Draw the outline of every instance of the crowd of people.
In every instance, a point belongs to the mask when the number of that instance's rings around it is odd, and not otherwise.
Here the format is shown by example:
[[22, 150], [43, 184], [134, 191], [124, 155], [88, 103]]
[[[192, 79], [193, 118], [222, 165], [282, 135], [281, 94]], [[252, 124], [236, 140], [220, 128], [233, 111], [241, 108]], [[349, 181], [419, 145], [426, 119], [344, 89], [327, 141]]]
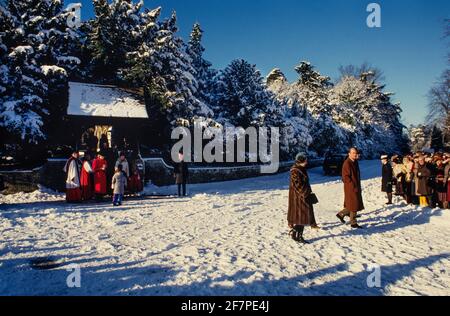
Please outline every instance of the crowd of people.
[[409, 154], [403, 157], [395, 155], [390, 158], [386, 155], [382, 156], [383, 171], [382, 174], [382, 191], [387, 193], [388, 200], [387, 204], [392, 204], [393, 195], [400, 196], [409, 204], [419, 205], [423, 207], [437, 207], [445, 209], [449, 208], [450, 202], [450, 153], [431, 153], [417, 152], [419, 153]]
[[137, 169], [130, 170], [130, 165], [124, 152], [121, 152], [113, 164], [106, 159], [107, 153], [100, 151], [96, 154], [94, 159], [91, 159], [92, 153], [86, 151], [80, 160], [79, 150], [75, 150], [65, 164], [64, 171], [67, 175], [66, 180], [66, 200], [70, 203], [78, 203], [84, 201], [92, 201], [90, 200], [102, 201], [107, 194], [113, 196], [113, 205], [121, 205], [126, 188], [129, 193], [136, 193], [142, 191], [143, 187], [141, 176]]
[[[382, 168], [382, 178], [381, 191], [387, 193], [388, 205], [393, 204], [393, 195], [401, 196], [408, 204], [419, 205], [423, 207], [432, 207], [449, 208], [450, 204], [450, 153], [438, 153], [432, 154], [420, 152], [401, 157], [397, 155], [390, 157], [386, 155], [381, 156]], [[298, 154], [294, 165], [291, 169], [288, 213], [287, 217], [291, 238], [300, 243], [308, 243], [303, 237], [305, 226], [310, 226], [314, 229], [318, 229], [314, 214], [314, 204], [318, 204], [318, 199], [312, 191], [306, 167], [308, 163], [306, 154]], [[351, 148], [342, 168], [342, 179], [344, 187], [344, 203], [343, 210], [336, 215], [341, 224], [346, 224], [346, 217], [350, 217], [350, 227], [354, 229], [364, 229], [357, 223], [358, 213], [364, 209], [361, 185], [361, 176], [358, 162], [360, 154], [357, 148]]]
[[[130, 168], [130, 164], [127, 159], [125, 152], [119, 152], [117, 160], [116, 157], [111, 158], [108, 150], [107, 143], [102, 142], [101, 150], [96, 154], [88, 148], [80, 160], [80, 154], [78, 150], [73, 151], [72, 155], [67, 161], [64, 168], [66, 175], [66, 201], [69, 203], [76, 203], [94, 200], [102, 202], [107, 195], [112, 196], [113, 204], [115, 207], [121, 205], [126, 192], [133, 194], [143, 191], [143, 180], [135, 165]], [[187, 163], [185, 162], [183, 153], [179, 153], [179, 158], [180, 162], [175, 163], [174, 168], [173, 176], [178, 189], [178, 196], [182, 197], [187, 195], [187, 185], [189, 172]], [[96, 158], [91, 159], [92, 155]]]

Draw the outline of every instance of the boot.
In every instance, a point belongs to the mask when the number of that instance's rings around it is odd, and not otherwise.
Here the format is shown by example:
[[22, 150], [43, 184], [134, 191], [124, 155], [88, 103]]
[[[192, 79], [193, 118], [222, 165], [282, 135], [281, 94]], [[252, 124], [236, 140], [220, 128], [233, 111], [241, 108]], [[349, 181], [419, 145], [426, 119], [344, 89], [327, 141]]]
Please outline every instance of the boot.
[[357, 224], [353, 224], [352, 226], [351, 224], [351, 228], [356, 229], [363, 229], [363, 227]]
[[298, 232], [294, 229], [292, 229], [289, 233], [289, 234], [294, 241], [298, 242]]
[[340, 220], [342, 224], [346, 224], [346, 222], [344, 218], [344, 217], [339, 214], [337, 214], [336, 217]]
[[300, 236], [297, 241], [298, 242], [301, 244], [308, 244], [310, 243], [305, 240], [304, 239], [302, 236]]
[[303, 236], [304, 226], [301, 226], [299, 225], [294, 228], [297, 234], [297, 239], [296, 241], [302, 244], [308, 244], [308, 242], [304, 240]]
[[393, 195], [392, 193], [388, 193], [387, 195], [388, 199], [388, 203], [387, 201], [386, 205], [392, 205], [393, 203], [392, 204]]

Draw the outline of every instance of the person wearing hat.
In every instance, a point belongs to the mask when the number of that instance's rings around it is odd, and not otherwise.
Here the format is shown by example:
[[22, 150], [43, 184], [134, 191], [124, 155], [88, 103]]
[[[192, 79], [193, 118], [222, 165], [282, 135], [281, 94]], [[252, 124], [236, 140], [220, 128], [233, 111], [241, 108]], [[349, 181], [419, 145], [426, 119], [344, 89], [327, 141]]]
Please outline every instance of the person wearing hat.
[[364, 228], [357, 224], [357, 213], [365, 209], [363, 201], [362, 194], [360, 172], [358, 161], [359, 157], [359, 153], [357, 148], [354, 147], [350, 148], [348, 157], [343, 164], [342, 171], [342, 180], [344, 184], [344, 209], [335, 216], [345, 225], [345, 217], [350, 215], [350, 224], [353, 229], [359, 229]]
[[434, 169], [435, 175], [435, 188], [433, 198], [433, 204], [438, 206], [443, 209], [447, 208], [447, 184], [445, 180], [445, 166], [443, 162], [443, 156], [439, 156], [435, 158], [435, 171]]
[[388, 157], [387, 155], [383, 155], [381, 156], [382, 168], [382, 192], [386, 192], [388, 200], [387, 205], [392, 205], [393, 191], [393, 183], [392, 185], [393, 177], [393, 169], [389, 162]]
[[308, 243], [303, 239], [304, 226], [310, 226], [318, 230], [314, 214], [313, 203], [318, 201], [313, 201], [312, 197], [313, 195], [309, 180], [309, 178], [306, 167], [308, 163], [306, 154], [301, 153], [296, 156], [296, 160], [290, 172], [290, 178], [288, 212], [287, 217], [288, 225], [291, 230], [290, 232], [292, 239], [300, 243], [304, 244]]
[[430, 197], [432, 194], [432, 190], [429, 184], [429, 179], [431, 176], [431, 171], [427, 168], [425, 156], [420, 156], [414, 170], [415, 188], [415, 193], [418, 198], [419, 196], [419, 206], [426, 207], [430, 206]]
[[406, 155], [403, 159], [403, 171], [402, 171], [405, 175], [405, 185], [404, 190], [406, 203], [408, 204], [412, 204], [413, 200], [413, 192], [415, 191], [414, 186], [414, 175], [413, 171], [414, 169], [414, 164], [412, 156]]
[[80, 175], [81, 163], [79, 159], [79, 154], [77, 150], [74, 150], [71, 156], [67, 161], [63, 170], [67, 174], [66, 181], [66, 201], [69, 203], [76, 203], [80, 202], [82, 198], [80, 185]]
[[92, 168], [94, 173], [94, 190], [96, 198], [99, 202], [107, 193], [107, 176], [106, 172], [107, 168], [107, 163], [105, 159], [105, 155], [102, 150], [97, 156], [97, 157], [93, 162]]

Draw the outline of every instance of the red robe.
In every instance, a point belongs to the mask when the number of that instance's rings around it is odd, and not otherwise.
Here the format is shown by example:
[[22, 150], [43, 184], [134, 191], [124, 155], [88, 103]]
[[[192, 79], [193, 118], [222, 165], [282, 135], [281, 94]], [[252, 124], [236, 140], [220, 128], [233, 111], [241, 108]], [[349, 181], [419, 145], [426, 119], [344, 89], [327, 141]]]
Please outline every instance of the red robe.
[[107, 184], [106, 173], [107, 163], [105, 159], [96, 158], [93, 163], [92, 170], [93, 168], [94, 174], [94, 188], [95, 194], [104, 195], [106, 195], [107, 191]]
[[81, 189], [82, 199], [86, 201], [86, 200], [90, 200], [92, 199], [94, 194], [94, 190], [91, 178], [91, 173], [93, 172], [89, 162], [85, 161], [82, 166], [80, 179]]
[[141, 178], [139, 174], [140, 173], [136, 173], [132, 175], [129, 181], [128, 187], [130, 192], [133, 193], [137, 193], [142, 191], [143, 190]]

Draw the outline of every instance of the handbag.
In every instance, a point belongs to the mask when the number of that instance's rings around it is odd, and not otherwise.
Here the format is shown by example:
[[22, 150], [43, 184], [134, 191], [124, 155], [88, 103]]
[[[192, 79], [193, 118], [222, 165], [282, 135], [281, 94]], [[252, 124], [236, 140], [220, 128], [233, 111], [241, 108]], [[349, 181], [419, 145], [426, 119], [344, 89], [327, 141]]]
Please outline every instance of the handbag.
[[319, 202], [318, 198], [317, 198], [316, 194], [312, 193], [307, 197], [306, 201], [310, 204], [315, 205], [313, 204], [318, 204]]

